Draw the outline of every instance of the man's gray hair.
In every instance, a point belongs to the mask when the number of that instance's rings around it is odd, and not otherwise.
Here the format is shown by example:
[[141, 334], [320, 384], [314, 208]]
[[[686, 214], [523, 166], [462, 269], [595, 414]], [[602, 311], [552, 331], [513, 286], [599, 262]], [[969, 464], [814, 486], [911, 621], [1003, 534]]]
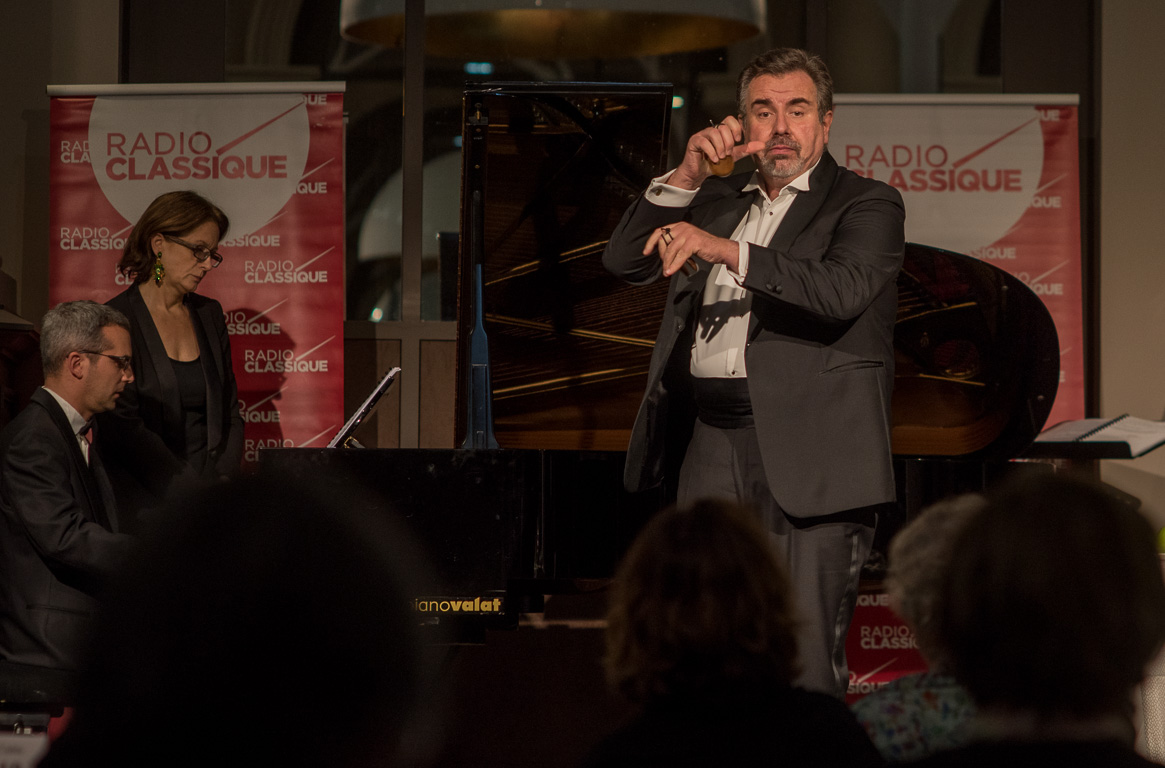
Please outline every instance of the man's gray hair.
[[767, 74], [778, 77], [797, 71], [805, 72], [813, 82], [817, 93], [817, 105], [819, 122], [824, 122], [825, 115], [833, 109], [833, 83], [828, 68], [820, 57], [800, 49], [788, 48], [778, 48], [759, 55], [746, 65], [738, 77], [737, 92], [739, 114], [743, 117], [747, 112], [749, 105], [745, 103], [748, 96], [748, 89], [752, 81], [758, 76]]
[[102, 352], [109, 348], [102, 332], [104, 327], [117, 326], [130, 332], [130, 324], [126, 317], [118, 310], [106, 305], [87, 300], [79, 300], [59, 304], [47, 312], [42, 321], [40, 344], [43, 370], [46, 376], [59, 372], [70, 352], [83, 350]]
[[889, 566], [885, 581], [885, 589], [897, 611], [910, 627], [924, 656], [935, 671], [948, 672], [945, 666], [949, 661], [938, 637], [938, 628], [944, 606], [942, 594], [947, 573], [946, 565], [960, 535], [969, 522], [977, 516], [988, 503], [980, 494], [964, 494], [942, 500], [924, 509], [921, 514], [900, 530], [889, 543]]

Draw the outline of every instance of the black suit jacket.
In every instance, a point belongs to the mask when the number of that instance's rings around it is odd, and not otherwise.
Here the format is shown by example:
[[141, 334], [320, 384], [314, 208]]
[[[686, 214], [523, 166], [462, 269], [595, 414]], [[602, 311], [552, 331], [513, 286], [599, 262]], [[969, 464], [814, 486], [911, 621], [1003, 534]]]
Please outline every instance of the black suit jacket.
[[[136, 286], [132, 286], [106, 303], [122, 312], [130, 320], [135, 381], [126, 386], [114, 410], [97, 416], [102, 432], [101, 451], [121, 507], [131, 514], [160, 503], [176, 478], [196, 479], [197, 474], [185, 460], [187, 441], [177, 379], [161, 339]], [[196, 294], [185, 296], [198, 340], [207, 393], [207, 441], [209, 454], [202, 475], [208, 479], [231, 474], [239, 467], [243, 446], [243, 424], [238, 405], [237, 390], [224, 314], [218, 301]]]
[[[799, 192], [770, 243], [750, 246], [745, 288], [752, 293], [752, 312], [746, 356], [749, 389], [765, 473], [778, 504], [792, 516], [812, 517], [894, 501], [895, 493], [890, 444], [890, 400], [893, 381], [893, 332], [897, 301], [896, 280], [904, 254], [904, 208], [899, 193], [886, 184], [861, 177], [837, 165], [826, 151], [810, 177], [810, 191]], [[650, 368], [648, 386], [632, 432], [624, 483], [636, 491], [657, 484], [684, 449], [694, 415], [690, 400], [690, 350], [709, 265], [704, 262], [696, 275], [674, 274]], [[657, 206], [644, 195], [632, 205], [611, 237], [603, 258], [609, 271], [635, 284], [651, 283], [662, 275], [657, 254], [642, 255], [643, 246], [653, 229], [684, 219], [712, 234], [729, 238], [747, 211], [754, 194], [741, 192], [751, 174], [740, 174], [726, 179], [708, 178], [687, 209]]]
[[118, 517], [98, 461], [91, 472], [67, 418], [51, 394], [41, 388], [34, 393], [29, 404], [0, 434], [0, 511], [3, 517], [3, 533], [0, 537], [0, 658], [13, 662], [60, 669], [75, 669], [96, 608], [95, 596], [123, 558], [131, 538], [119, 532]]

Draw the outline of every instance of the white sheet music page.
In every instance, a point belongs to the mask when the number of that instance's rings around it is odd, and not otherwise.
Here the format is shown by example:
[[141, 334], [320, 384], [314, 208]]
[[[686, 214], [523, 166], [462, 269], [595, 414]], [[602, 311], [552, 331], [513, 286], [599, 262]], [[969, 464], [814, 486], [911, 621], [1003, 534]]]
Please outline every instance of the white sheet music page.
[[1082, 438], [1083, 442], [1126, 442], [1130, 447], [1132, 456], [1140, 456], [1165, 442], [1165, 422], [1155, 421], [1129, 416], [1124, 416]]
[[1138, 457], [1165, 443], [1165, 422], [1138, 418], [1126, 414], [1113, 419], [1093, 418], [1074, 420], [1060, 423], [1043, 432], [1036, 438], [1036, 442], [1045, 443], [1067, 443], [1071, 442], [1094, 443], [1121, 443], [1129, 445], [1129, 456]]
[[1088, 418], [1062, 422], [1045, 430], [1036, 437], [1036, 442], [1074, 442], [1110, 423], [1112, 419], [1100, 418]]

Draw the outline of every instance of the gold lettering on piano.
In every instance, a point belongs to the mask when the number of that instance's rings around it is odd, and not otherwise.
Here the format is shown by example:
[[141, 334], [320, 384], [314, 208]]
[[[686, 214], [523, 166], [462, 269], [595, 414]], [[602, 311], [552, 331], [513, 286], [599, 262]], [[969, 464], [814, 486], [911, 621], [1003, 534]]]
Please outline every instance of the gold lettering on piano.
[[414, 610], [420, 613], [469, 613], [473, 614], [500, 613], [503, 609], [503, 599], [499, 597], [487, 596], [479, 597], [427, 597], [415, 599], [413, 605]]

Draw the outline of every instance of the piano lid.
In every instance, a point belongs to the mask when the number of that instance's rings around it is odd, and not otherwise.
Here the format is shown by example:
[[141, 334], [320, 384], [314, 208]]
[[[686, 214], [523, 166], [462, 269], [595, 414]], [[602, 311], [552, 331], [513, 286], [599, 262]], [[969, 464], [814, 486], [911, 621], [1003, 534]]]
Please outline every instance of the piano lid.
[[[494, 433], [501, 448], [625, 450], [643, 389], [668, 287], [667, 280], [634, 288], [606, 273], [601, 263], [602, 248], [628, 205], [665, 167], [671, 87], [657, 84], [503, 83], [468, 90], [464, 102], [462, 217], [458, 313], [458, 446], [465, 434], [469, 335], [474, 325], [472, 303], [474, 264], [482, 263], [484, 330], [488, 337]], [[1060, 375], [1056, 328], [1041, 300], [1019, 280], [986, 262], [924, 245], [908, 244], [898, 283], [899, 304], [895, 336], [896, 365], [892, 433], [893, 452], [900, 456], [1003, 460], [1020, 454], [1032, 441], [1050, 413]]]
[[[668, 84], [501, 83], [466, 91], [464, 102], [462, 221], [458, 314], [459, 373], [467, 371], [468, 335], [471, 329], [472, 265], [480, 258], [483, 269], [484, 330], [488, 338], [495, 436], [500, 447], [625, 450], [645, 381], [667, 283], [633, 288], [606, 272], [600, 261], [607, 239], [630, 202], [665, 168], [672, 90]], [[459, 375], [457, 445], [465, 433], [464, 406], [466, 376]]]
[[986, 262], [934, 247], [908, 243], [898, 282], [898, 309], [895, 330], [895, 385], [892, 402], [892, 444], [895, 455], [955, 457], [980, 460], [1004, 460], [1018, 455], [1033, 441], [1049, 415], [1059, 383], [1059, 340], [1051, 317], [1042, 301], [1020, 280]]

